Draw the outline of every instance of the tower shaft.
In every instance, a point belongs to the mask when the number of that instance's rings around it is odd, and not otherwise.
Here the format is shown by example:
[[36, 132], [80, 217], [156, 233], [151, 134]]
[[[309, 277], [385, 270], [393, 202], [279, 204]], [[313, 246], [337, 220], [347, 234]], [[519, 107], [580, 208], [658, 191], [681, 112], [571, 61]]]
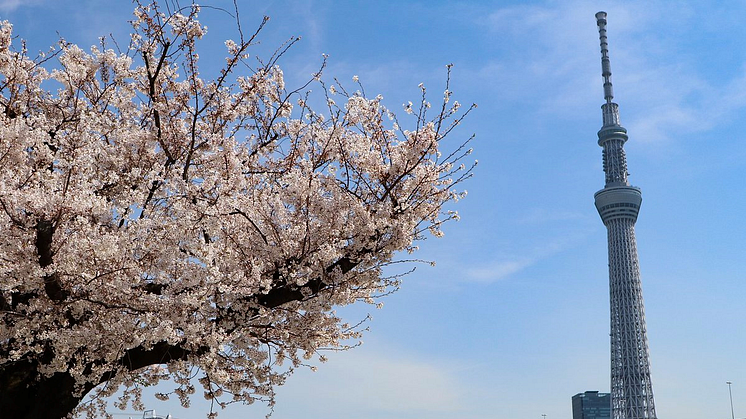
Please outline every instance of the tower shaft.
[[595, 205], [607, 229], [608, 235], [609, 280], [610, 290], [611, 384], [612, 419], [656, 419], [650, 372], [649, 357], [642, 290], [634, 227], [642, 200], [640, 189], [629, 185], [626, 158], [623, 147], [628, 138], [626, 129], [620, 125], [618, 105], [613, 102], [613, 94], [606, 28], [606, 13], [600, 11], [596, 16], [599, 29], [602, 58], [602, 74], [604, 81], [603, 125], [598, 134], [598, 143], [603, 149], [603, 164], [605, 175], [605, 187], [595, 194]]
[[641, 283], [633, 221], [621, 218], [609, 221], [606, 225], [608, 230], [611, 334], [611, 383], [612, 419], [656, 419], [650, 372], [649, 357]]

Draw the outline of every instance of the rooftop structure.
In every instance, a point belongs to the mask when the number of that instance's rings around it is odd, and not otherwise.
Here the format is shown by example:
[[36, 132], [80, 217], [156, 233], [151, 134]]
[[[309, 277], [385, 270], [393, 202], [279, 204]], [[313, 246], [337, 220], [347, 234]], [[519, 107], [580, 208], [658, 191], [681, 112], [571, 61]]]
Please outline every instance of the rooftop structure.
[[572, 405], [573, 419], [611, 419], [611, 397], [610, 393], [601, 393], [597, 391], [585, 391], [587, 392], [577, 394], [572, 397]]

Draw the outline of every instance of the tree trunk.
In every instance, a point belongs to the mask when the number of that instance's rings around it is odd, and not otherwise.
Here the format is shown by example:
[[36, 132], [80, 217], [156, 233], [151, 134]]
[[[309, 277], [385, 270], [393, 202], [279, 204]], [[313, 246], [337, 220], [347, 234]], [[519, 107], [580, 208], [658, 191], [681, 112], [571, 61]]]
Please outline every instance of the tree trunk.
[[0, 366], [0, 416], [5, 419], [63, 419], [78, 405], [84, 395], [77, 397], [73, 396], [74, 380], [68, 373], [57, 373], [50, 377], [43, 377], [37, 380], [36, 362], [21, 362]]
[[[39, 360], [23, 360], [0, 365], [0, 419], [63, 419], [74, 410], [83, 399], [95, 386], [116, 376], [116, 368], [93, 382], [86, 382], [83, 392], [79, 396], [75, 396], [75, 381], [69, 372], [59, 372], [49, 377], [38, 376]], [[152, 365], [163, 364], [176, 360], [184, 360], [192, 353], [198, 356], [210, 350], [204, 345], [191, 352], [177, 345], [160, 342], [147, 349], [137, 347], [126, 351], [122, 357], [115, 364], [129, 371], [135, 371]], [[92, 360], [91, 364], [99, 361]]]

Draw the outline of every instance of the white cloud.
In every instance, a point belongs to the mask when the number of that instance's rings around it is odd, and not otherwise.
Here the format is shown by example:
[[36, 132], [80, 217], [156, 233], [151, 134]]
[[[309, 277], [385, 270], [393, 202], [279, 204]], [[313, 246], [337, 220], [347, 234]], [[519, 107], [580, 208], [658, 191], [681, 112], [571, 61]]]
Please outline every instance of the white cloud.
[[[294, 400], [294, 404], [307, 405], [304, 401], [317, 406], [312, 409], [332, 411], [323, 407], [334, 406], [337, 412], [353, 412], [363, 410], [405, 414], [416, 416], [438, 412], [453, 412], [457, 410], [461, 386], [444, 367], [442, 362], [435, 362], [403, 356], [393, 351], [386, 353], [372, 353], [363, 348], [346, 353], [335, 355], [328, 363], [321, 365], [318, 372], [313, 374], [305, 373], [297, 374], [283, 389], [280, 397]], [[305, 389], [313, 387], [313, 392], [309, 394]]]
[[[319, 419], [360, 417], [361, 413], [367, 418], [448, 419], [468, 405], [465, 384], [457, 376], [462, 369], [451, 360], [424, 358], [420, 355], [405, 354], [399, 349], [369, 343], [353, 350], [328, 354], [329, 361], [318, 366], [317, 373], [302, 367], [295, 371], [286, 384], [277, 388], [277, 403], [272, 419]], [[153, 409], [162, 414], [169, 413], [180, 419], [202, 419], [210, 409], [210, 403], [201, 398], [199, 390], [192, 400], [192, 405], [189, 409], [181, 407], [175, 397], [167, 401], [156, 400], [153, 394], [157, 391], [170, 391], [174, 383], [166, 382], [157, 387], [145, 389], [144, 402], [148, 409]], [[225, 410], [218, 409], [221, 418], [262, 417], [269, 412], [269, 408], [260, 401], [250, 406], [238, 404], [231, 405]], [[110, 413], [126, 414], [110, 406]], [[129, 412], [130, 416], [135, 417], [138, 413]]]

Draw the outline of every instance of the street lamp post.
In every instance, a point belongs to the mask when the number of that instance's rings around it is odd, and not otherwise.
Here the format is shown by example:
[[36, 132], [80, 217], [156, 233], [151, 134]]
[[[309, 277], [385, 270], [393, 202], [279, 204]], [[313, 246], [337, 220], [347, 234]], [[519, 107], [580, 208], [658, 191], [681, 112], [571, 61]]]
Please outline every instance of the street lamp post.
[[727, 381], [726, 384], [727, 384], [729, 389], [730, 403], [731, 411], [732, 415], [732, 419], [735, 419], [734, 414], [733, 404], [731, 387], [732, 383], [733, 382]]

